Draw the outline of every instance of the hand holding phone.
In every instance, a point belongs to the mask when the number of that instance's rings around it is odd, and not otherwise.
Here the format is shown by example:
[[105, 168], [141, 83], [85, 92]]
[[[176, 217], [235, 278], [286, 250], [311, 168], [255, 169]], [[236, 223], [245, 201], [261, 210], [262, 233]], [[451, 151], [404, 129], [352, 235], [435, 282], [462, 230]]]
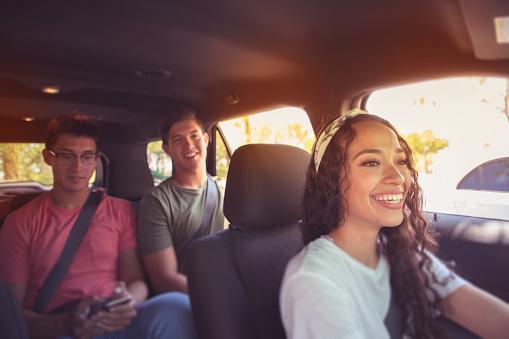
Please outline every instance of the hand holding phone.
[[90, 310], [87, 316], [90, 318], [95, 314], [100, 311], [103, 310], [108, 310], [112, 307], [129, 303], [132, 299], [132, 295], [126, 295], [124, 296], [119, 296], [111, 297], [102, 302], [97, 303], [90, 305]]

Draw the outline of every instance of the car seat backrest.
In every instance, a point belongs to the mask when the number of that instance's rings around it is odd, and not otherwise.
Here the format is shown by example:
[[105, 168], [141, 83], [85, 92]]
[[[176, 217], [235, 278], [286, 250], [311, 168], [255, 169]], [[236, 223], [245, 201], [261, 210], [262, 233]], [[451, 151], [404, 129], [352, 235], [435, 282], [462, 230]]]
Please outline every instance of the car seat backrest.
[[307, 168], [311, 156], [304, 150], [295, 147], [284, 145], [256, 144], [243, 146], [235, 152], [229, 169], [225, 194], [224, 213], [233, 226], [243, 229], [265, 229], [279, 226], [300, 220], [301, 216], [301, 205]]
[[106, 188], [109, 195], [121, 198], [135, 202], [139, 201], [147, 191], [154, 187], [153, 179], [147, 163], [146, 152], [146, 144], [130, 145], [127, 147], [123, 144], [103, 144], [103, 153], [108, 154], [107, 161], [107, 183]]
[[185, 261], [188, 276], [190, 295], [199, 337], [225, 339], [232, 338], [261, 338], [265, 339], [278, 338], [285, 338], [279, 312], [279, 289], [287, 262], [303, 247], [299, 221], [306, 171], [310, 158], [307, 152], [292, 146], [280, 145], [247, 145], [238, 149], [233, 155], [228, 174], [224, 205], [225, 216], [231, 222], [230, 229], [197, 241], [192, 245]]
[[2, 227], [3, 223], [8, 215], [29, 202], [36, 197], [45, 192], [42, 190], [40, 191], [16, 192], [9, 192], [6, 194], [4, 194], [0, 200], [0, 228]]
[[10, 203], [10, 212], [12, 212], [23, 206], [41, 194], [45, 192], [44, 191], [40, 191], [38, 192], [30, 192], [17, 195], [13, 196]]

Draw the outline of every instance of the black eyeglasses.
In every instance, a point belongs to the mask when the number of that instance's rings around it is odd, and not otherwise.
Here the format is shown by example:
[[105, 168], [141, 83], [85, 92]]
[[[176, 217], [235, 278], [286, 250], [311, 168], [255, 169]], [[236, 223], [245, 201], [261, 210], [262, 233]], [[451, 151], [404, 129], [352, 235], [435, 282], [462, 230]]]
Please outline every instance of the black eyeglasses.
[[57, 162], [62, 165], [69, 165], [73, 164], [78, 157], [85, 166], [91, 166], [96, 164], [98, 159], [100, 155], [100, 152], [85, 152], [78, 155], [72, 152], [56, 152], [52, 150], [48, 149], [48, 152], [57, 159]]

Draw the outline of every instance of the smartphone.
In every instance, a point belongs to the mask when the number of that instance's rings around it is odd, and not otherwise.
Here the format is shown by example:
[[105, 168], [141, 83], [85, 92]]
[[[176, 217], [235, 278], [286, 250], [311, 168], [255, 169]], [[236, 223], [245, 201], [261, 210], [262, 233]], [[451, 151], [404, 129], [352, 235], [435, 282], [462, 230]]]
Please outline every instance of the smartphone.
[[90, 305], [90, 309], [88, 314], [88, 318], [91, 318], [93, 315], [102, 310], [108, 310], [113, 307], [116, 306], [128, 303], [132, 300], [132, 296], [124, 296], [120, 297], [111, 297], [104, 301]]
[[123, 296], [118, 298], [112, 299], [111, 298], [107, 300], [106, 301], [103, 307], [105, 309], [109, 309], [115, 306], [124, 304], [129, 303], [132, 299], [132, 297], [130, 296]]

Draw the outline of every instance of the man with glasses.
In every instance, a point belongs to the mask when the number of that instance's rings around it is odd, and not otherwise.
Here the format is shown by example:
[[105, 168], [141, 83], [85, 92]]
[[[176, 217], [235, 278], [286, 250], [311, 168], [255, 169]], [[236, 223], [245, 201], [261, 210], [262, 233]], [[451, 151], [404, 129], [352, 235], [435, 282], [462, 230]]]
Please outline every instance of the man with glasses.
[[[8, 216], [0, 232], [0, 279], [7, 282], [22, 305], [30, 336], [53, 337], [64, 336], [114, 338], [193, 338], [194, 332], [188, 297], [181, 293], [167, 293], [147, 301], [147, 287], [144, 281], [136, 247], [134, 210], [128, 201], [103, 195], [64, 278], [42, 312], [32, 311], [41, 287], [58, 260], [83, 206], [91, 194], [89, 182], [99, 159], [97, 126], [91, 117], [79, 113], [54, 119], [49, 123], [45, 148], [42, 153], [45, 162], [53, 169], [53, 187], [51, 191], [40, 196]], [[123, 299], [126, 303], [92, 312], [94, 306], [110, 297]]]

